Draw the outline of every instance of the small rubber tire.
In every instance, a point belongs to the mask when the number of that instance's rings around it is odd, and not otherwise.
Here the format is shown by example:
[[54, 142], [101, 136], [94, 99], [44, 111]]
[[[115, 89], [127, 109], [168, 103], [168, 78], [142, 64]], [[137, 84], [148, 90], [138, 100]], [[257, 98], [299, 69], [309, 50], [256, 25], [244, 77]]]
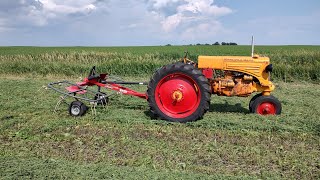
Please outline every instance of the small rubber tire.
[[75, 116], [76, 117], [85, 115], [86, 111], [87, 113], [88, 108], [85, 104], [80, 101], [73, 101], [69, 106], [69, 110], [68, 108], [69, 113], [71, 116]]
[[[101, 105], [104, 106], [108, 105], [109, 101], [109, 98], [105, 96], [106, 94], [107, 93], [99, 92], [102, 94], [97, 93], [94, 98], [94, 100], [97, 100], [97, 105]], [[103, 94], [104, 94], [104, 96], [100, 95]]]
[[[148, 94], [148, 102], [150, 110], [154, 117], [165, 120], [173, 122], [185, 123], [188, 122], [195, 121], [203, 117], [204, 113], [208, 111], [210, 106], [210, 102], [211, 90], [208, 80], [204, 76], [201, 71], [192, 65], [180, 62], [172, 64], [164, 66], [156, 71], [150, 81], [148, 85], [147, 96]], [[183, 94], [181, 100], [177, 100], [178, 104], [174, 104], [175, 100], [169, 99], [175, 96], [172, 92], [180, 91], [181, 90], [180, 94]]]
[[256, 99], [257, 98], [263, 95], [260, 93], [255, 95], [251, 98], [251, 99], [249, 103], [249, 109], [250, 113], [255, 113], [252, 111], [252, 107], [253, 103]]
[[281, 114], [282, 108], [281, 102], [278, 99], [271, 95], [269, 96], [263, 96], [263, 95], [258, 97], [253, 101], [252, 108], [253, 113], [259, 114], [262, 115], [277, 115]]

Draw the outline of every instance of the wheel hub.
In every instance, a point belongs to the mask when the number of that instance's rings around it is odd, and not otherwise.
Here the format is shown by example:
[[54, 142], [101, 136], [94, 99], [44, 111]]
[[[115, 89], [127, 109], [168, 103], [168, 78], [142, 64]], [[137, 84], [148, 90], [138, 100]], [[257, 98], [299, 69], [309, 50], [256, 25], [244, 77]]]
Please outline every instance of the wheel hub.
[[265, 107], [267, 108], [263, 109], [263, 113], [265, 114], [269, 114], [270, 112], [270, 108], [269, 107]]
[[77, 115], [80, 113], [80, 107], [76, 106], [72, 106], [71, 111], [72, 114]]
[[197, 108], [200, 102], [201, 95], [198, 87], [191, 77], [183, 74], [175, 73], [177, 74], [172, 74], [165, 77], [158, 83], [156, 90], [156, 101], [161, 111], [167, 115], [176, 118], [183, 118], [188, 116], [192, 114]]
[[267, 102], [260, 104], [258, 107], [258, 113], [262, 115], [274, 114], [276, 113], [276, 109], [274, 104], [269, 102]]
[[174, 101], [175, 102], [179, 102], [183, 100], [183, 93], [179, 90], [177, 90], [172, 93], [172, 98]]

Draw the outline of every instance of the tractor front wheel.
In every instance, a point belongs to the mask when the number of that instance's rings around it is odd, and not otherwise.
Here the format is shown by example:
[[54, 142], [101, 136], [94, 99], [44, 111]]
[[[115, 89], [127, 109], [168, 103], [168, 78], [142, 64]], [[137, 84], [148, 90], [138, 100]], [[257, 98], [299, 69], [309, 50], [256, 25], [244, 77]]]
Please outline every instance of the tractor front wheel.
[[264, 96], [263, 95], [256, 97], [256, 98], [252, 103], [252, 112], [255, 113], [262, 115], [277, 115], [281, 114], [282, 108], [281, 102], [278, 99], [271, 95], [269, 96]]
[[207, 79], [203, 76], [202, 72], [190, 64], [185, 64], [180, 62], [173, 64], [167, 65], [156, 71], [149, 83], [147, 92], [150, 109], [154, 116], [166, 120], [174, 122], [178, 122], [183, 123], [193, 121], [200, 119], [203, 115], [209, 108], [211, 91], [210, 92], [210, 87]]
[[263, 95], [261, 93], [259, 94], [255, 94], [257, 95], [253, 96], [249, 103], [249, 111], [252, 113], [254, 113], [252, 106], [253, 106], [253, 102], [259, 97]]

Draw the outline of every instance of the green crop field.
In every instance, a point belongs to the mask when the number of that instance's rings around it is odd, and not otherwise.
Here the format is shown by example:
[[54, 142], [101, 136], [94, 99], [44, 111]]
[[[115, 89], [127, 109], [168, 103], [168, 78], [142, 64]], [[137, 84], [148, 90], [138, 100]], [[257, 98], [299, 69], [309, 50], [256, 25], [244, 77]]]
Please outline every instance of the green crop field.
[[[188, 51], [192, 60], [196, 61], [198, 55], [231, 55], [250, 56], [251, 46], [164, 46], [162, 47], [114, 47], [110, 48], [98, 47], [71, 47], [49, 48], [45, 47], [41, 48], [37, 47], [4, 47], [0, 48], [0, 74], [13, 74], [22, 75], [29, 74], [45, 76], [48, 75], [58, 75], [77, 76], [80, 74], [86, 73], [91, 66], [97, 65], [101, 71], [108, 72], [115, 75], [128, 76], [151, 76], [154, 70], [166, 64], [174, 62], [184, 56], [184, 52]], [[299, 80], [310, 81], [320, 81], [320, 46], [256, 46], [256, 53], [262, 55], [270, 57], [272, 62], [276, 66], [273, 75], [273, 79], [288, 82]]]
[[[95, 116], [91, 109], [84, 117], [78, 118], [70, 117], [67, 111], [68, 105], [62, 104], [56, 113], [52, 112], [60, 96], [45, 87], [50, 82], [65, 79], [75, 82], [86, 76], [91, 66], [96, 65], [99, 71], [122, 77], [127, 80], [140, 80], [147, 81], [155, 70], [166, 64], [174, 62], [183, 56], [185, 50], [189, 51], [191, 59], [196, 60], [197, 55], [250, 55], [250, 46], [164, 46], [161, 47], [0, 47], [0, 179], [124, 179], [320, 179], [320, 173], [320, 64], [320, 46], [256, 46], [256, 53], [270, 57], [275, 69], [272, 78], [276, 86], [274, 94], [282, 102], [283, 110], [280, 116], [260, 116], [249, 113], [248, 106], [250, 98], [212, 96], [210, 109], [200, 121], [184, 124], [170, 123], [151, 118], [147, 101], [138, 98], [120, 95], [111, 97], [110, 105], [105, 108], [99, 107]], [[143, 86], [131, 86], [142, 93], [147, 88]]]

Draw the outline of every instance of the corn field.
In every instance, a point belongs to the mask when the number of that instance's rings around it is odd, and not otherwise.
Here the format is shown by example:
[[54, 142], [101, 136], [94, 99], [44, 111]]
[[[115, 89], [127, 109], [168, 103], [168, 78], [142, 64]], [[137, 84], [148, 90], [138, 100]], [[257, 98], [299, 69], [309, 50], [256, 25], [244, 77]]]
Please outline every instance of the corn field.
[[[153, 47], [0, 47], [0, 74], [16, 74], [21, 75], [25, 74], [42, 75], [40, 76], [53, 75], [78, 76], [87, 74], [91, 66], [97, 66], [99, 72], [108, 72], [109, 74], [123, 76], [151, 76], [155, 70], [166, 64], [175, 62], [184, 56], [185, 51], [189, 52], [189, 58], [196, 61], [198, 55], [221, 55], [250, 56], [250, 46], [174, 46], [168, 47], [163, 46]], [[307, 81], [320, 81], [320, 46], [257, 46], [255, 53], [261, 55], [270, 57], [271, 62], [274, 66], [274, 71], [271, 77], [275, 80], [289, 82], [298, 80]]]

